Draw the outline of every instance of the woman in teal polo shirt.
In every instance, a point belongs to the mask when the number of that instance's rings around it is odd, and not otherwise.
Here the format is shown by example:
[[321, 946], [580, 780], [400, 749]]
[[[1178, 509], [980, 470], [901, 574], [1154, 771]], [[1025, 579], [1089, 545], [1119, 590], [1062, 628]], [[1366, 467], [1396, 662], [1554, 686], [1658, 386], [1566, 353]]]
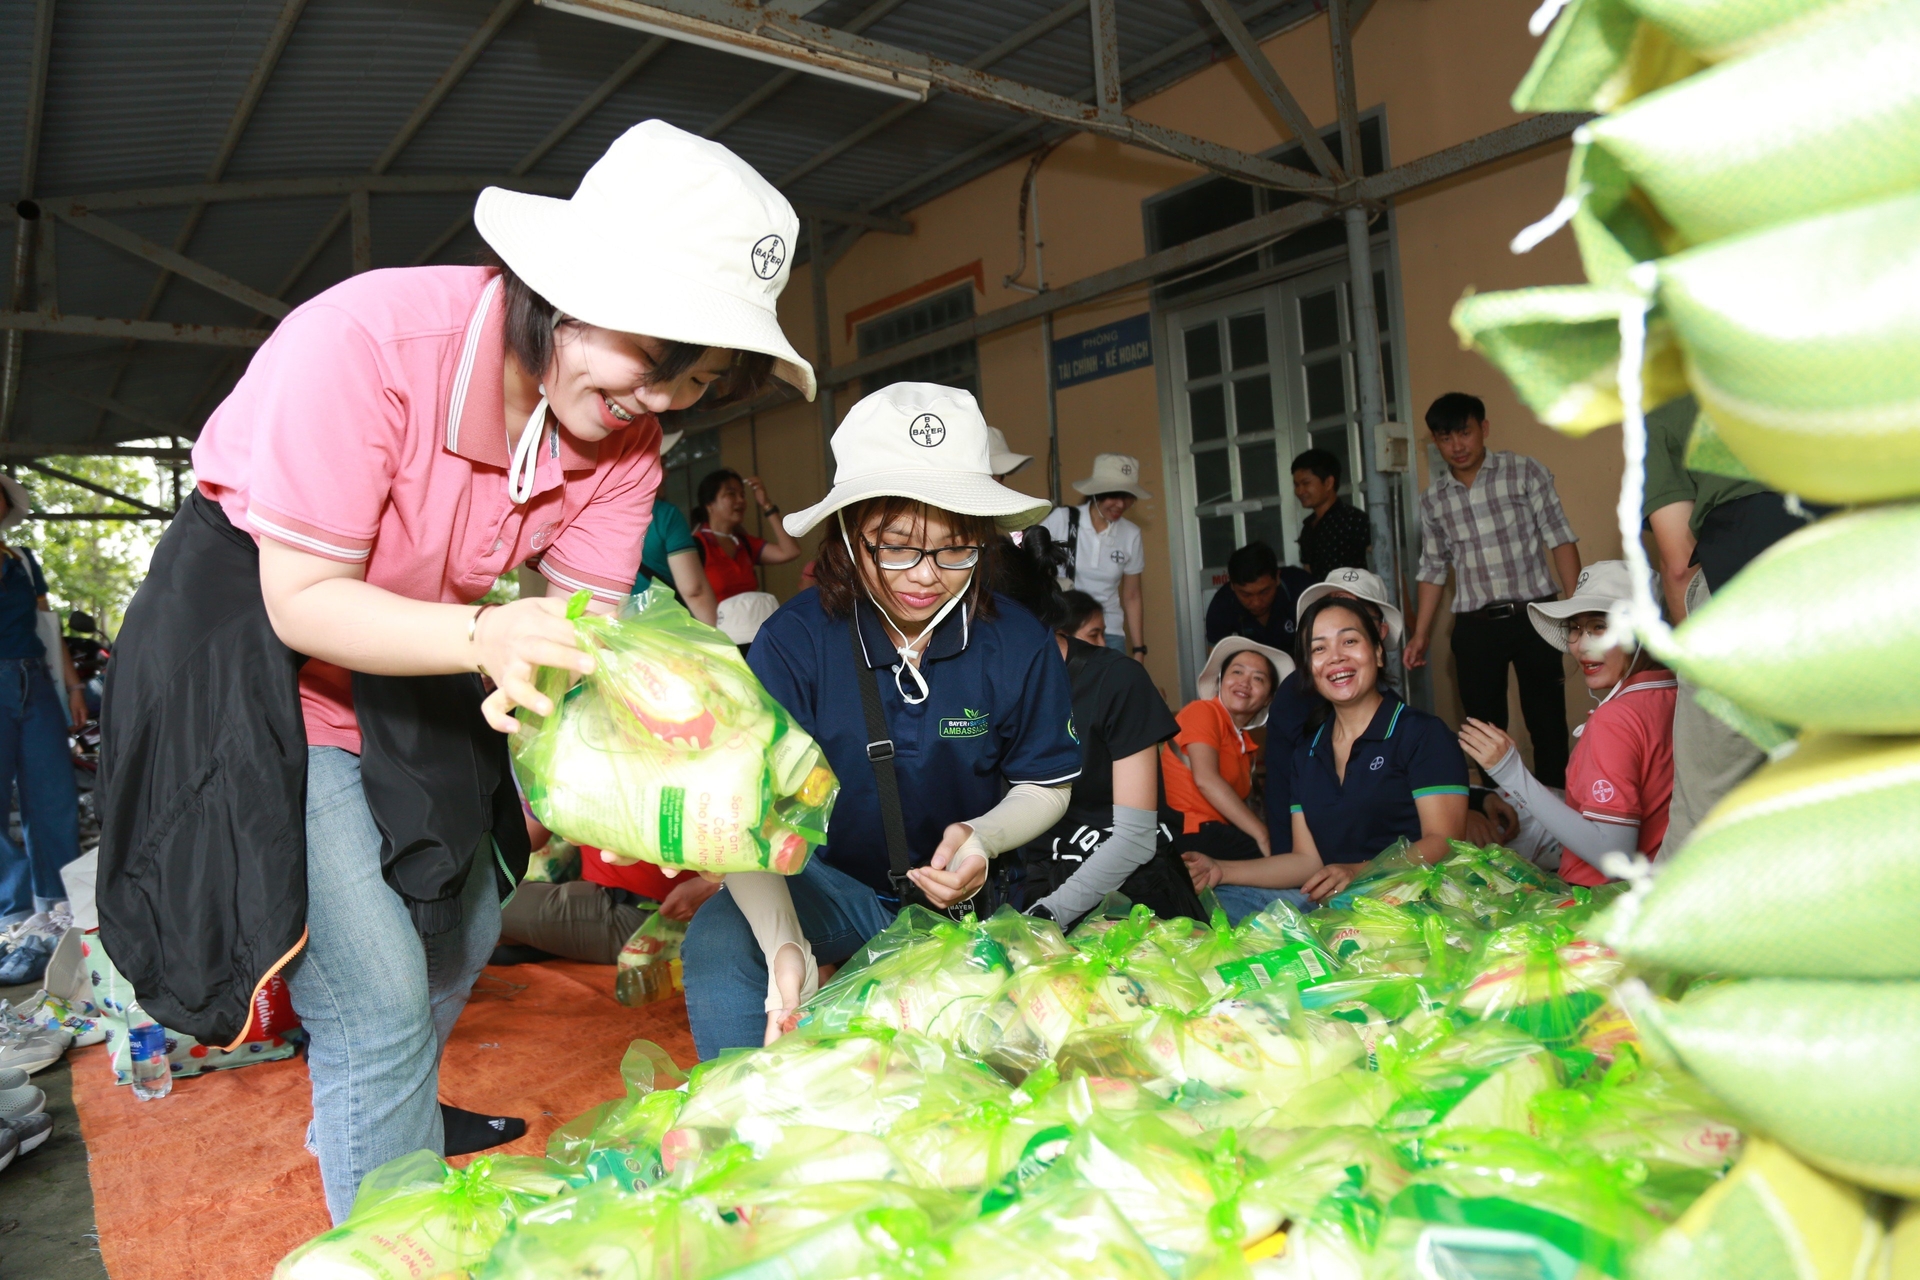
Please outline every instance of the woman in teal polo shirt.
[[1300, 662], [1325, 704], [1308, 723], [1308, 740], [1294, 751], [1291, 771], [1293, 852], [1269, 857], [1195, 868], [1195, 880], [1280, 891], [1296, 887], [1318, 903], [1344, 890], [1365, 862], [1404, 837], [1428, 863], [1439, 860], [1464, 830], [1468, 792], [1467, 767], [1456, 738], [1441, 719], [1411, 707], [1381, 682], [1388, 649], [1372, 613], [1351, 599], [1328, 596], [1310, 604], [1299, 623]]
[[[689, 1020], [703, 1060], [731, 1047], [762, 1044], [807, 992], [790, 959], [840, 963], [891, 920], [905, 897], [945, 909], [972, 899], [986, 881], [990, 857], [1020, 847], [1051, 828], [1065, 812], [1082, 753], [1073, 732], [1070, 678], [1050, 630], [991, 586], [998, 533], [1037, 523], [1048, 504], [1001, 486], [991, 476], [986, 425], [969, 393], [932, 384], [902, 383], [885, 388], [857, 404], [833, 437], [837, 482], [822, 503], [786, 518], [796, 537], [825, 522], [815, 588], [798, 594], [761, 627], [748, 661], [768, 690], [822, 747], [841, 785], [826, 844], [798, 877], [733, 877], [695, 916], [682, 949]], [[908, 871], [895, 872], [876, 768], [890, 763], [897, 782]], [[884, 723], [879, 737], [869, 731], [862, 701], [869, 688], [877, 694]], [[768, 956], [783, 970], [769, 980]]]

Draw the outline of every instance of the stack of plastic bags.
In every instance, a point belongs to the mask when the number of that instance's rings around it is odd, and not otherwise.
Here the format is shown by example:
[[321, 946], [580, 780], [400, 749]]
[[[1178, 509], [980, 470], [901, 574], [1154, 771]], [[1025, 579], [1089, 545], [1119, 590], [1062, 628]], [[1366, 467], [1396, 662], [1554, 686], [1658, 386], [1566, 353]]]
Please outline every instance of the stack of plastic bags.
[[556, 709], [544, 718], [523, 707], [517, 713], [524, 726], [510, 741], [516, 776], [537, 818], [567, 840], [664, 866], [716, 873], [765, 870], [797, 874], [824, 837], [838, 784], [817, 745], [761, 686], [730, 639], [697, 621], [663, 588], [639, 594], [618, 618], [589, 614], [587, 592], [576, 593], [567, 608], [582, 647], [596, 658], [594, 671], [572, 684], [570, 673], [542, 667], [537, 684]]
[[1501, 368], [1543, 422], [1574, 434], [1623, 421], [1627, 461], [1621, 516], [1626, 551], [1647, 577], [1640, 538], [1644, 412], [1689, 391], [1701, 407], [1687, 456], [1692, 469], [1758, 480], [1786, 494], [1843, 507], [1758, 556], [1678, 628], [1668, 630], [1646, 590], [1629, 615], [1645, 644], [1698, 687], [1699, 702], [1773, 755], [1593, 929], [1648, 979], [1622, 996], [1654, 1059], [1687, 1070], [1746, 1126], [1767, 1137], [1735, 1178], [1710, 1192], [1648, 1265], [1653, 1276], [1849, 1275], [1887, 1245], [1885, 1207], [1862, 1192], [1920, 1196], [1920, 867], [1911, 849], [1920, 821], [1920, 426], [1920, 8], [1917, 0], [1571, 0], [1515, 97], [1516, 109], [1604, 111], [1577, 132], [1564, 202], [1515, 247], [1570, 221], [1590, 284], [1467, 297], [1454, 312], [1455, 329]]

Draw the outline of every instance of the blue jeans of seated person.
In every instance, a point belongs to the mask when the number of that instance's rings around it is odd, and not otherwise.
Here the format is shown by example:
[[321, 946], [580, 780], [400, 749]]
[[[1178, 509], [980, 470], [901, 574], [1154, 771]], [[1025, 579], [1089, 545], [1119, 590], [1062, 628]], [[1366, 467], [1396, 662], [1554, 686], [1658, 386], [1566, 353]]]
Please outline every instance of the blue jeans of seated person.
[[1104, 632], [1105, 642], [1105, 647], [1125, 653], [1128, 649], [1124, 631], [1110, 631]]
[[1318, 905], [1300, 889], [1275, 889], [1241, 885], [1219, 884], [1213, 889], [1216, 897], [1227, 914], [1230, 923], [1236, 925], [1248, 916], [1256, 914], [1276, 900], [1282, 900], [1302, 912], [1312, 911]]
[[[700, 1060], [710, 1060], [726, 1049], [762, 1046], [766, 1033], [767, 960], [744, 916], [725, 887], [704, 903], [690, 924], [681, 951], [688, 1018]], [[789, 884], [797, 918], [819, 964], [843, 964], [868, 940], [891, 923], [895, 915], [868, 885], [832, 868], [816, 856]]]
[[0, 797], [18, 785], [25, 849], [15, 846], [0, 826], [0, 925], [15, 923], [68, 897], [60, 870], [79, 856], [77, 795], [68, 736], [69, 717], [65, 702], [55, 690], [44, 662], [36, 658], [0, 660]]
[[459, 927], [424, 941], [416, 931], [404, 900], [381, 878], [381, 837], [362, 792], [359, 757], [337, 747], [309, 747], [306, 816], [309, 943], [286, 972], [294, 1008], [306, 1028], [313, 1111], [307, 1146], [318, 1155], [329, 1212], [336, 1225], [346, 1217], [363, 1176], [387, 1160], [422, 1148], [443, 1154], [444, 1132], [438, 1104], [438, 1066], [446, 1041], [499, 936], [500, 914], [492, 861], [476, 857], [462, 897], [463, 916]]

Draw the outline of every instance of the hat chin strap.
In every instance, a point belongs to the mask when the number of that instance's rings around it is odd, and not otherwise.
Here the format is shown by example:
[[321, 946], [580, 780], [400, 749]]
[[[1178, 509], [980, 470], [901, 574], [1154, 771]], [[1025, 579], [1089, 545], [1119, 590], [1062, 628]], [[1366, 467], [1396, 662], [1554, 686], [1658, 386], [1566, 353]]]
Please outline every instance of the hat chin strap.
[[514, 449], [509, 469], [509, 499], [515, 505], [523, 505], [533, 494], [539, 446], [546, 433], [546, 419], [549, 403], [543, 382], [539, 387], [540, 397]]
[[[923, 704], [930, 695], [930, 687], [913, 659], [914, 650], [961, 601], [970, 585], [973, 574], [970, 570], [966, 584], [942, 606], [915, 638], [895, 648], [900, 660], [893, 670], [897, 689], [904, 701], [911, 705]], [[868, 586], [845, 526], [843, 513], [836, 512], [836, 518], [856, 574], [864, 590], [880, 615], [883, 625], [905, 640], [905, 632], [895, 625], [885, 609]], [[917, 688], [918, 696], [908, 691], [901, 680], [902, 670], [910, 675]], [[857, 626], [857, 613], [851, 624]]]

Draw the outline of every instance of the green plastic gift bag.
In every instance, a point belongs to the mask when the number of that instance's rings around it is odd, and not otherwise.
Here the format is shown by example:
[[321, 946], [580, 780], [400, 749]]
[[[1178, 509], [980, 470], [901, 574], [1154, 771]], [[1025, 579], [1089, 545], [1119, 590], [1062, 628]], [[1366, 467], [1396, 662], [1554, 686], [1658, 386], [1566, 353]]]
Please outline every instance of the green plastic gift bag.
[[818, 746], [758, 682], [729, 638], [693, 619], [668, 591], [657, 586], [635, 597], [629, 611], [616, 618], [589, 614], [587, 592], [576, 593], [567, 607], [582, 649], [595, 656], [595, 670], [569, 686], [570, 673], [542, 667], [536, 683], [556, 707], [547, 717], [519, 708], [523, 728], [509, 740], [516, 775], [537, 818], [567, 840], [668, 867], [713, 872], [768, 870], [791, 875], [803, 869], [813, 847], [822, 844], [838, 785]]

